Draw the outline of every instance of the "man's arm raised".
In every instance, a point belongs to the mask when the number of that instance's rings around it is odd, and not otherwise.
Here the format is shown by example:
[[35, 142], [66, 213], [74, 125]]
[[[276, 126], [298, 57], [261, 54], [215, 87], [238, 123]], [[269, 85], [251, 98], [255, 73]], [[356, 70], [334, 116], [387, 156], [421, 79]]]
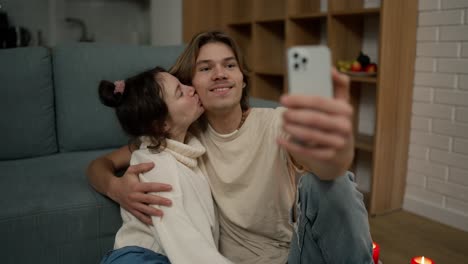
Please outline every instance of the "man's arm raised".
[[349, 91], [350, 81], [348, 76], [338, 73], [336, 69], [332, 69], [332, 75], [334, 90], [334, 98], [326, 98], [315, 96], [293, 95], [286, 95], [281, 98], [281, 104], [288, 108], [284, 113], [283, 120], [283, 129], [290, 137], [290, 139], [282, 138], [278, 138], [278, 144], [284, 147], [298, 164], [304, 167], [304, 169], [313, 173], [323, 180], [332, 180], [344, 174], [349, 167], [354, 157], [354, 143], [352, 123], [353, 111], [352, 107], [349, 102]]
[[[116, 202], [122, 207], [131, 213], [141, 221], [147, 224], [152, 224], [151, 216], [162, 216], [164, 212], [148, 205], [152, 204], [164, 206], [170, 206], [172, 201], [159, 196], [148, 194], [151, 192], [162, 192], [171, 190], [171, 186], [166, 184], [158, 183], [144, 183], [139, 181], [139, 174], [149, 171], [154, 167], [154, 163], [144, 163], [138, 164], [128, 167], [132, 153], [127, 145], [94, 160], [88, 165], [87, 174], [89, 183], [99, 192], [107, 196]], [[124, 169], [128, 168], [123, 176], [119, 177], [115, 175], [116, 171]]]

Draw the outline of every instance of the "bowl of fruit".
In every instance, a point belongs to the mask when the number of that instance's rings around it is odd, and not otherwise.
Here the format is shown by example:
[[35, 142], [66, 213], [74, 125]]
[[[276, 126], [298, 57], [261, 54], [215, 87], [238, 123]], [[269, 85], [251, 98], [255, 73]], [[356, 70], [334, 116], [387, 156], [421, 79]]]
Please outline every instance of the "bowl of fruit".
[[364, 76], [362, 77], [377, 76], [377, 64], [371, 61], [370, 57], [361, 51], [359, 55], [356, 59], [351, 61], [341, 60], [337, 61], [337, 67], [339, 71], [347, 74], [351, 76]]

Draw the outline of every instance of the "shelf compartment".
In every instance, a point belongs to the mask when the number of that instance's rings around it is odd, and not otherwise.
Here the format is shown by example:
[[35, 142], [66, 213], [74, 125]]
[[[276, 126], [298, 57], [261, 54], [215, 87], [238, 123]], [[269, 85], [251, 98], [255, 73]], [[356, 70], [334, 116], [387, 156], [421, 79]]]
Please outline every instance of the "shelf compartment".
[[288, 13], [290, 16], [294, 16], [313, 13], [319, 13], [323, 11], [325, 9], [321, 9], [321, 1], [319, 0], [292, 0], [288, 1]]
[[256, 39], [255, 44], [254, 52], [256, 67], [252, 70], [256, 71], [259, 70], [268, 72], [279, 73], [284, 73], [285, 69], [285, 26], [284, 22], [266, 22], [264, 23], [256, 23], [254, 26], [254, 34]]
[[337, 65], [338, 60], [351, 61], [355, 60], [359, 54], [362, 49], [363, 45], [364, 25], [364, 19], [361, 17], [333, 17], [328, 21], [334, 30], [329, 32], [329, 45], [332, 51], [332, 61], [333, 65]]
[[380, 8], [370, 8], [368, 9], [361, 9], [349, 10], [337, 11], [331, 12], [331, 15], [334, 16], [356, 16], [368, 15], [372, 16], [379, 15], [380, 13]]
[[367, 83], [371, 83], [376, 84], [378, 79], [376, 78], [378, 77], [363, 77], [353, 76], [349, 76], [351, 81], [352, 82]]
[[355, 148], [359, 150], [370, 152], [373, 152], [374, 148], [374, 137], [372, 136], [361, 134], [357, 134], [355, 137]]
[[351, 102], [355, 110], [354, 121], [353, 127], [355, 128], [355, 135], [360, 135], [356, 139], [356, 146], [360, 147], [363, 150], [372, 151], [374, 145], [375, 145], [373, 137], [376, 133], [376, 113], [377, 109], [376, 100], [377, 90], [375, 84], [363, 83], [351, 83]]
[[250, 92], [251, 96], [254, 97], [271, 100], [278, 101], [280, 97], [283, 93], [284, 87], [284, 78], [283, 76], [267, 74], [257, 73], [253, 75], [254, 79], [254, 84], [253, 88]]
[[361, 0], [328, 0], [328, 5], [330, 13], [338, 12], [342, 11], [349, 12], [360, 12], [363, 10], [372, 10], [376, 9], [380, 10], [380, 8], [381, 4], [377, 3], [375, 0], [373, 4], [371, 1]]
[[227, 23], [230, 24], [235, 24], [242, 23], [240, 24], [249, 23], [253, 20], [253, 11], [254, 7], [253, 5], [253, 1], [249, 0], [229, 0], [225, 9], [225, 15], [227, 19]]
[[326, 28], [327, 24], [326, 21], [326, 17], [315, 17], [311, 18], [309, 17], [307, 18], [299, 18], [289, 19], [287, 22], [287, 47], [298, 45], [327, 45], [327, 32]]
[[254, 19], [257, 21], [263, 21], [280, 20], [285, 18], [286, 16], [286, 0], [279, 0], [275, 1], [267, 0], [257, 0], [253, 1], [255, 4], [255, 14]]
[[[334, 58], [335, 65], [337, 64], [338, 60], [351, 62], [357, 59], [360, 51], [362, 51], [370, 57], [371, 63], [377, 63], [378, 73], [380, 68], [379, 66], [380, 20], [380, 16], [369, 16], [353, 17], [345, 16], [343, 17], [331, 17], [330, 21], [336, 29], [330, 33], [331, 35], [331, 42], [334, 52], [335, 57]], [[353, 82], [377, 83], [379, 74], [375, 77], [363, 76], [353, 76], [349, 74]]]
[[234, 38], [236, 42], [239, 46], [245, 60], [250, 70], [253, 64], [253, 55], [252, 26], [251, 24], [245, 24], [247, 25], [242, 24], [243, 25], [232, 25], [227, 27], [227, 33]]

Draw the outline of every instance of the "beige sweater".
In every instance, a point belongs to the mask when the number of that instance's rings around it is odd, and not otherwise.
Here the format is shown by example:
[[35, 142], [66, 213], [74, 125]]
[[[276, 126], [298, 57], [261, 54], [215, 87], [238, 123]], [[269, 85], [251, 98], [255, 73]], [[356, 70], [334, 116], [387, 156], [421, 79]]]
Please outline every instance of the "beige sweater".
[[155, 162], [155, 169], [140, 175], [140, 180], [144, 182], [157, 182], [171, 184], [174, 190], [170, 192], [158, 193], [158, 195], [171, 199], [173, 204], [170, 208], [165, 206], [163, 218], [153, 217], [154, 226], [150, 226], [143, 223], [127, 211], [122, 208], [121, 213], [123, 224], [116, 235], [114, 249], [129, 246], [138, 246], [146, 248], [167, 256], [173, 264], [198, 263], [231, 263], [226, 259], [217, 250], [219, 230], [212, 197], [207, 179], [197, 165], [197, 159], [205, 153], [205, 149], [196, 138], [192, 137], [187, 145], [173, 140], [167, 140], [167, 146], [161, 153], [153, 154], [147, 149], [148, 141], [144, 139], [140, 149], [132, 153], [131, 164], [138, 164], [144, 162]]
[[286, 263], [292, 232], [292, 228], [289, 222], [289, 209], [293, 206], [294, 194], [294, 186], [293, 179], [296, 173], [290, 161], [289, 155], [277, 145], [276, 140], [282, 133], [281, 125], [284, 108], [270, 109], [253, 108], [242, 126], [238, 131], [228, 135], [219, 135], [211, 127], [199, 137], [208, 152], [202, 156], [200, 167], [209, 178], [213, 196], [219, 209], [220, 225], [220, 249], [221, 253], [236, 263]]

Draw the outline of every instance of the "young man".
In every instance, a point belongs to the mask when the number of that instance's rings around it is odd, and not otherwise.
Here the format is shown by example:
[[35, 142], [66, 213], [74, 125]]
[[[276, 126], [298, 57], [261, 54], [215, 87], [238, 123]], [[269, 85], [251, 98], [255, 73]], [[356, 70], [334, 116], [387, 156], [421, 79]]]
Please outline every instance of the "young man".
[[[340, 263], [372, 263], [372, 246], [367, 219], [367, 214], [362, 201], [362, 196], [356, 189], [347, 170], [353, 158], [352, 109], [348, 102], [349, 82], [347, 77], [332, 70], [335, 98], [330, 99], [313, 96], [282, 96], [281, 103], [287, 108], [267, 109], [248, 108], [247, 95], [249, 83], [248, 73], [238, 47], [230, 37], [220, 32], [204, 32], [194, 37], [171, 71], [181, 82], [194, 86], [203, 104], [205, 127], [198, 136], [207, 150], [206, 154], [200, 161], [200, 167], [208, 176], [213, 196], [218, 208], [220, 221], [220, 252], [236, 263]], [[155, 216], [163, 214], [147, 204], [169, 205], [171, 201], [145, 193], [167, 191], [169, 187], [162, 184], [139, 184], [137, 175], [152, 168], [153, 164], [142, 164], [130, 167], [122, 178], [114, 177], [114, 171], [129, 165], [130, 153], [128, 147], [124, 147], [93, 162], [88, 171], [90, 182], [99, 191], [106, 194], [144, 222], [151, 223], [150, 215]], [[295, 176], [302, 171], [308, 172], [301, 177], [295, 193]], [[294, 230], [290, 223], [289, 211], [296, 199], [296, 206], [291, 210]]]

